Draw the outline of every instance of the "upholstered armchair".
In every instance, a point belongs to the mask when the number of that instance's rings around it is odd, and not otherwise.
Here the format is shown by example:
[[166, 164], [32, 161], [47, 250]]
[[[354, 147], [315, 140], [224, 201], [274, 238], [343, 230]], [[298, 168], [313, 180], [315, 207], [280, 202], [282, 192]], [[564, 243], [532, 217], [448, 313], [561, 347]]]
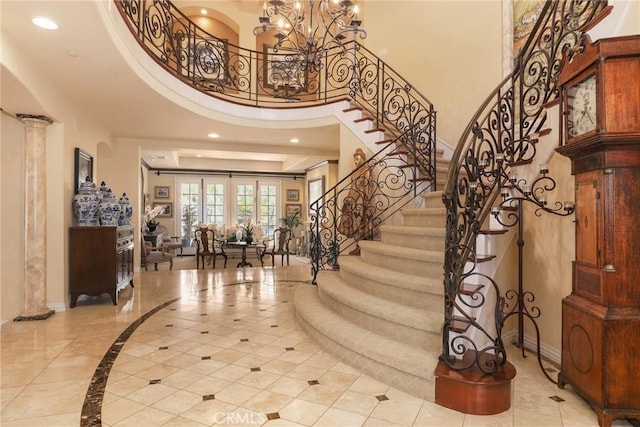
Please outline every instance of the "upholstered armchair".
[[168, 232], [166, 227], [162, 225], [158, 225], [157, 230], [163, 232], [162, 238], [162, 242], [163, 246], [167, 247], [168, 250], [175, 254], [174, 250], [180, 249], [180, 257], [184, 256], [183, 255], [183, 247], [181, 242], [181, 238], [178, 236], [170, 236]]
[[197, 228], [195, 232], [195, 239], [197, 244], [196, 255], [196, 268], [198, 269], [201, 260], [204, 270], [205, 264], [205, 258], [209, 258], [209, 260], [212, 264], [212, 268], [215, 269], [216, 263], [216, 258], [220, 256], [224, 257], [224, 268], [226, 268], [228, 255], [224, 251], [222, 241], [215, 238], [215, 234], [213, 230], [206, 228]]
[[287, 266], [289, 266], [289, 253], [290, 255], [289, 245], [291, 238], [291, 230], [287, 228], [282, 227], [274, 230], [272, 238], [263, 241], [265, 248], [261, 255], [260, 259], [263, 265], [263, 256], [270, 256], [272, 260], [272, 266], [275, 266], [275, 255], [281, 255], [281, 265], [284, 265], [284, 258], [286, 255], [287, 262]]
[[145, 239], [141, 238], [142, 248], [142, 261], [145, 267], [145, 271], [148, 271], [148, 267], [150, 264], [154, 264], [155, 269], [157, 272], [159, 263], [169, 263], [169, 270], [172, 270], [173, 264], [173, 255], [167, 251], [169, 250], [165, 246], [157, 247], [152, 246], [152, 243], [144, 240]]

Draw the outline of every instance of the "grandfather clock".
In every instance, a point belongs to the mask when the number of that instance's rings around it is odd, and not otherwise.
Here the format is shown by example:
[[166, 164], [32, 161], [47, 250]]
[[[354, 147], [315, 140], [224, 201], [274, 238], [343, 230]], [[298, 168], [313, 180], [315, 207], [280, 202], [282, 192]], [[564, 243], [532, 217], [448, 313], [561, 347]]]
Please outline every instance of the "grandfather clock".
[[558, 78], [561, 100], [561, 146], [556, 150], [572, 160], [572, 173], [575, 177], [576, 258], [573, 264], [572, 293], [562, 301], [562, 358], [558, 383], [561, 388], [570, 383], [588, 402], [597, 413], [600, 426], [609, 426], [614, 418], [640, 418], [640, 36], [618, 37], [600, 40], [592, 44], [586, 35], [583, 40], [584, 51], [566, 60]]

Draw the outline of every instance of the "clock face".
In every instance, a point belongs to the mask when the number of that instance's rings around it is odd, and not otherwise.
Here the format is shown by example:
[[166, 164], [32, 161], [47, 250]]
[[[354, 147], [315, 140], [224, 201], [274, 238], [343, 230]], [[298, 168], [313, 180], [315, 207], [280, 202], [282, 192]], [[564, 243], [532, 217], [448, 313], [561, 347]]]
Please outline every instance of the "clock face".
[[579, 83], [567, 89], [568, 105], [567, 128], [568, 138], [573, 138], [594, 130], [596, 129], [597, 106], [596, 99], [596, 81], [595, 74], [591, 76]]

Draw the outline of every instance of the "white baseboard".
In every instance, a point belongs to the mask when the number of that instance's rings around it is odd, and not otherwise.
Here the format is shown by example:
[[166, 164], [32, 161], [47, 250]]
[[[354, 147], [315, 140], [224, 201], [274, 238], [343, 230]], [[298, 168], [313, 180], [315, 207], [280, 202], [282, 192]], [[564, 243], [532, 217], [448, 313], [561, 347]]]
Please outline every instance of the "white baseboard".
[[[551, 363], [557, 366], [561, 366], [561, 350], [557, 349], [542, 342], [540, 344], [540, 353], [541, 357], [547, 360]], [[524, 340], [524, 348], [534, 353], [536, 352], [536, 340], [534, 336], [526, 335], [525, 333]], [[517, 333], [514, 331], [503, 335], [503, 341], [505, 344], [510, 343], [517, 343]]]
[[47, 306], [51, 309], [56, 311], [54, 312], [62, 312], [66, 311], [66, 304], [64, 303], [48, 303]]

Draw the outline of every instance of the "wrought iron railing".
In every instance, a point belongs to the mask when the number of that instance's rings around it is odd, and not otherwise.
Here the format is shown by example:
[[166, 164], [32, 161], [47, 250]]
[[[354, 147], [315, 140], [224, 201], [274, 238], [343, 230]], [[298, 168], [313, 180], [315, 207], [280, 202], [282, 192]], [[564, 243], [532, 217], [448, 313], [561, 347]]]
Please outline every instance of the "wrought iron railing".
[[[508, 299], [501, 295], [500, 288], [492, 278], [480, 275], [477, 271], [476, 237], [488, 215], [508, 208], [497, 201], [500, 196], [505, 201], [530, 202], [537, 205], [538, 212], [571, 213], [565, 204], [548, 204], [544, 194], [556, 186], [544, 170], [542, 179], [535, 180], [532, 188], [526, 187], [526, 180], [514, 179], [512, 168], [532, 161], [536, 155], [537, 135], [544, 130], [546, 115], [545, 106], [557, 97], [556, 78], [560, 70], [564, 54], [579, 48], [580, 37], [587, 26], [592, 25], [605, 14], [606, 1], [586, 0], [550, 0], [545, 3], [537, 22], [516, 61], [513, 72], [491, 93], [470, 121], [454, 152], [443, 196], [446, 207], [446, 238], [444, 282], [445, 292], [445, 316], [441, 360], [454, 369], [465, 369], [475, 365], [485, 373], [493, 373], [506, 362], [506, 354], [501, 335], [503, 323], [513, 312]], [[495, 306], [491, 310], [494, 318], [492, 324], [480, 323], [473, 314], [489, 300], [495, 300]], [[464, 283], [473, 276], [480, 276], [490, 284], [489, 289], [468, 286]], [[526, 313], [539, 313], [538, 308], [522, 309]], [[520, 298], [518, 303], [527, 303]]]
[[339, 265], [338, 258], [340, 254], [347, 251], [359, 253], [358, 241], [363, 240], [373, 240], [378, 233], [380, 225], [423, 192], [433, 188], [435, 182], [424, 173], [429, 169], [430, 160], [426, 151], [421, 151], [413, 140], [412, 130], [411, 129], [388, 143], [378, 152], [330, 189], [321, 199], [314, 201], [311, 205], [310, 249], [312, 262], [313, 283], [315, 283], [318, 272], [326, 267], [337, 269]]
[[[236, 46], [203, 30], [192, 22], [168, 0], [114, 0], [122, 17], [142, 47], [164, 68], [185, 83], [202, 92], [217, 98], [244, 105], [277, 108], [303, 107], [347, 100], [358, 106], [366, 117], [372, 120], [373, 128], [384, 132], [386, 145], [366, 163], [375, 174], [371, 175], [382, 182], [369, 182], [375, 203], [362, 212], [362, 206], [353, 211], [354, 215], [364, 215], [365, 220], [356, 222], [364, 229], [356, 231], [352, 226], [339, 230], [338, 223], [346, 218], [342, 210], [344, 199], [349, 200], [345, 186], [362, 173], [357, 169], [314, 203], [316, 213], [312, 217], [311, 232], [314, 237], [312, 245], [314, 281], [318, 271], [327, 265], [336, 266], [340, 248], [345, 249], [362, 238], [371, 238], [380, 223], [410, 201], [410, 196], [435, 187], [436, 153], [436, 114], [432, 103], [389, 66], [356, 41], [347, 41], [343, 47], [327, 51], [317, 70], [304, 70], [296, 66], [296, 57], [283, 53], [254, 51]], [[378, 169], [384, 169], [386, 173], [378, 174]]]

